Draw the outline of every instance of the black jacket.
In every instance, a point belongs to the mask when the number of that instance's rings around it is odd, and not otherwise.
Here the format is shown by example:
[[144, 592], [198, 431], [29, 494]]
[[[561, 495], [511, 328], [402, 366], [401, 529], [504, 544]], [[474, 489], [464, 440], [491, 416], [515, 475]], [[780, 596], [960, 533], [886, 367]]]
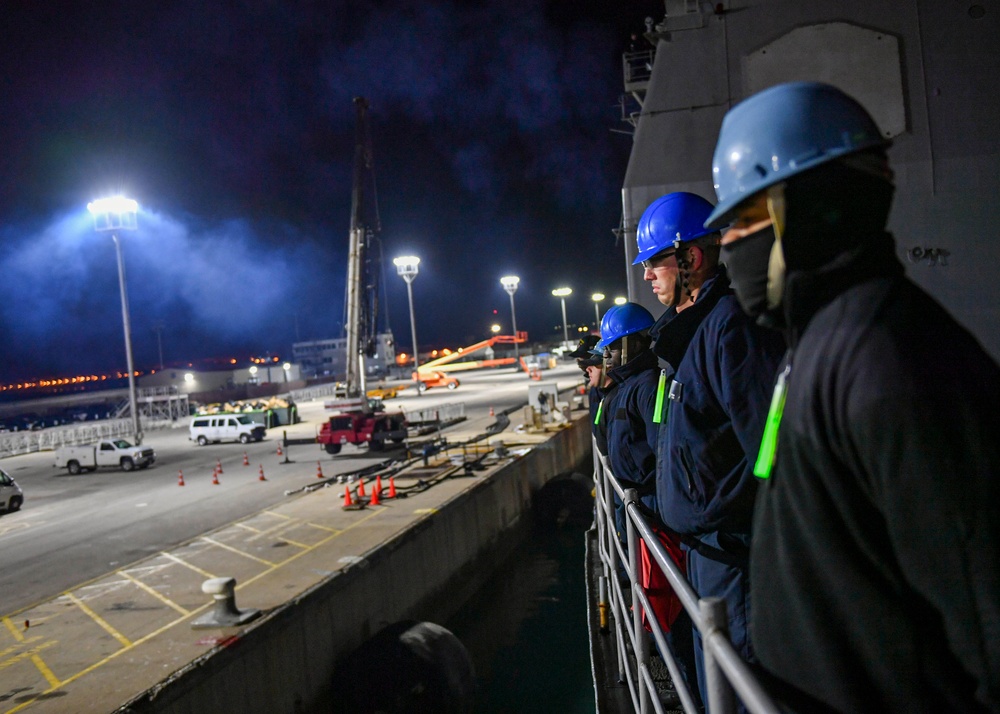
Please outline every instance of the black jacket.
[[785, 292], [785, 318], [792, 348], [786, 400], [780, 424], [774, 469], [759, 489], [751, 553], [753, 637], [761, 666], [776, 680], [778, 694], [800, 712], [1000, 712], [1000, 440], [996, 412], [1000, 404], [1000, 370], [971, 335], [904, 275], [890, 236], [882, 234], [865, 247], [846, 252], [817, 270], [788, 276]]

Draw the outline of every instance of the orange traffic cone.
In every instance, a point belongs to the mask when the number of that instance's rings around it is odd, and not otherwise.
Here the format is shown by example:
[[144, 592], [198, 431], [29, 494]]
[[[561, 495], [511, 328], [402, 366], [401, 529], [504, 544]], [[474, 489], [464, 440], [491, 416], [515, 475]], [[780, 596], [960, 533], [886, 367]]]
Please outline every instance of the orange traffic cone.
[[350, 487], [346, 485], [345, 490], [343, 506], [348, 507], [355, 505], [352, 497], [350, 491]]
[[219, 475], [223, 473], [223, 468], [221, 464], [221, 460], [217, 460], [217, 464], [216, 469]]
[[397, 494], [396, 493], [396, 488], [394, 482], [394, 477], [390, 477], [389, 482], [389, 489], [388, 494], [389, 498], [395, 498]]
[[260, 481], [264, 481], [268, 480], [265, 477], [263, 467], [261, 464], [259, 467], [259, 476], [258, 480]]
[[380, 505], [379, 492], [379, 488], [373, 488], [371, 498], [368, 504], [372, 506]]
[[359, 482], [357, 489], [358, 497], [362, 497], [366, 496], [364, 485], [364, 479], [360, 477]]
[[247, 453], [245, 452], [244, 451], [243, 460], [243, 465], [245, 466], [249, 466], [250, 464]]
[[375, 490], [380, 492], [382, 489], [381, 475], [377, 475], [375, 485]]
[[214, 485], [219, 485], [218, 472], [217, 468], [213, 470], [212, 483]]
[[185, 483], [182, 470], [178, 470], [178, 486], [185, 486]]
[[324, 475], [322, 471], [321, 464], [318, 460], [317, 465], [317, 472], [316, 476], [319, 480], [320, 479], [324, 478]]
[[279, 457], [283, 456], [283, 451], [280, 443], [279, 441], [277, 448], [277, 456], [279, 456]]

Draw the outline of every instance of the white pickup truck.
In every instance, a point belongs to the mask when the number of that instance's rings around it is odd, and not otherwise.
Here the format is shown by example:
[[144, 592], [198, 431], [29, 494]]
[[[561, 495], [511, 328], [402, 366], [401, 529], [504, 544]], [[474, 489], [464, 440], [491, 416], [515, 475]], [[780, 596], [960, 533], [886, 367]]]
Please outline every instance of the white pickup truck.
[[55, 451], [55, 467], [67, 469], [70, 474], [77, 474], [83, 471], [92, 471], [99, 467], [115, 467], [125, 471], [131, 471], [137, 468], [144, 469], [155, 462], [155, 451], [149, 447], [135, 446], [123, 439], [113, 440], [103, 440], [96, 444], [63, 446]]

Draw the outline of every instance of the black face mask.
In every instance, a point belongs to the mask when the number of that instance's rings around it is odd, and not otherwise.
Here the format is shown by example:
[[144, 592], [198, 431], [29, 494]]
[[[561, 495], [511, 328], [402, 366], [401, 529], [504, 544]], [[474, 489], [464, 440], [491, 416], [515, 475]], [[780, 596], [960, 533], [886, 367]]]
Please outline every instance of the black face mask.
[[725, 264], [730, 281], [742, 309], [751, 317], [760, 318], [769, 312], [767, 296], [768, 270], [771, 251], [775, 241], [774, 225], [772, 224], [739, 240], [721, 247], [720, 261]]

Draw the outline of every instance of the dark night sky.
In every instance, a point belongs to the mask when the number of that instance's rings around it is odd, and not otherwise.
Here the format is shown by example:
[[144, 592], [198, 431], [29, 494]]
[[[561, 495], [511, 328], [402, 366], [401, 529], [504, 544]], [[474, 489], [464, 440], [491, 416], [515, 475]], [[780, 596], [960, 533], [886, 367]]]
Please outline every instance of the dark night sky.
[[505, 273], [519, 274], [518, 324], [536, 340], [556, 335], [562, 317], [551, 289], [566, 283], [577, 291], [567, 302], [570, 323], [594, 319], [590, 292], [624, 293], [623, 255], [611, 232], [620, 219], [620, 191], [631, 143], [616, 104], [622, 91], [621, 52], [646, 15], [662, 16], [661, 2], [534, 1], [236, 2], [169, 1], [157, 2], [3, 2], [4, 42], [0, 44], [0, 141], [5, 158], [0, 176], [0, 264], [4, 287], [0, 310], [0, 382], [125, 368], [114, 248], [109, 235], [93, 233], [86, 203], [120, 191], [140, 201], [139, 230], [124, 237], [136, 367], [145, 370], [158, 362], [154, 325], [161, 325], [165, 361], [288, 352], [291, 341], [341, 335], [355, 124], [353, 96], [369, 99], [390, 324], [404, 350], [410, 341], [405, 284], [395, 274], [390, 258], [410, 252], [423, 259], [414, 288], [420, 344], [455, 346], [484, 337], [495, 318], [509, 331], [509, 300], [497, 281]]

